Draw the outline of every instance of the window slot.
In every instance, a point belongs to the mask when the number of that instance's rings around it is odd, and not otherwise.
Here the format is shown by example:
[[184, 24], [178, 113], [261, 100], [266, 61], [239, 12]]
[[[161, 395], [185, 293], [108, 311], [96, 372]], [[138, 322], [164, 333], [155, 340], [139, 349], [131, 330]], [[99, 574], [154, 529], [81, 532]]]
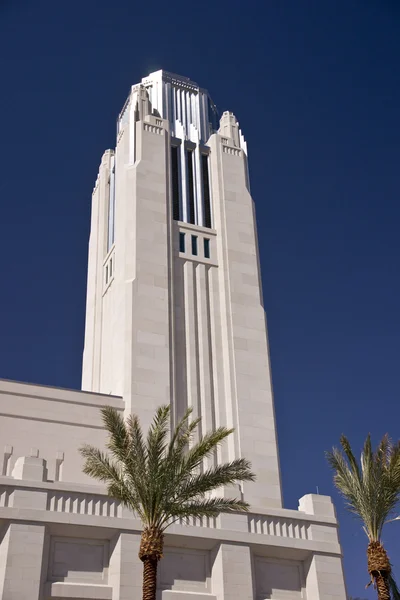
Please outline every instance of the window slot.
[[108, 209], [108, 215], [107, 248], [107, 252], [109, 251], [114, 242], [115, 236], [115, 171], [115, 157], [112, 158], [110, 175], [109, 180], [109, 186]]
[[193, 152], [189, 150], [187, 153], [187, 161], [188, 183], [188, 207], [189, 213], [188, 218], [188, 222], [194, 225], [196, 221], [195, 216], [195, 205], [194, 184], [193, 161]]
[[172, 145], [171, 150], [171, 164], [172, 194], [173, 218], [175, 220], [180, 220], [180, 205], [179, 182], [179, 172], [178, 147]]
[[185, 253], [185, 233], [181, 232], [179, 234], [179, 250], [181, 253]]
[[208, 156], [202, 153], [202, 179], [203, 187], [204, 209], [204, 226], [210, 228], [212, 227], [211, 216], [211, 205], [210, 190], [209, 173]]
[[206, 238], [204, 238], [204, 257], [208, 259], [210, 258], [210, 239]]
[[192, 251], [192, 255], [197, 256], [198, 252], [198, 247], [197, 243], [198, 239], [197, 236], [192, 235], [191, 238]]

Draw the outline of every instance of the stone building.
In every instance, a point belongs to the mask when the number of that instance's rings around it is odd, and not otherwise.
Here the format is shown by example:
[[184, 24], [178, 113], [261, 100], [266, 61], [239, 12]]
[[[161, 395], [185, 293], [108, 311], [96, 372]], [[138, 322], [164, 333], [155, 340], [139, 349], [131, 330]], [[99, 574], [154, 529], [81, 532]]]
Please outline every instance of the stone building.
[[225, 112], [220, 119], [207, 91], [186, 78], [158, 70], [133, 87], [118, 119], [116, 149], [104, 152], [93, 192], [89, 258], [82, 392], [0, 380], [0, 540], [0, 597], [4, 600], [64, 599], [131, 600], [141, 597], [142, 565], [137, 557], [141, 526], [135, 518], [82, 473], [82, 461], [77, 448], [86, 442], [103, 448], [105, 436], [98, 408], [110, 404], [122, 412], [136, 412], [147, 427], [157, 406], [170, 401], [174, 420], [189, 406], [202, 418], [203, 431], [223, 424], [236, 430], [217, 458], [223, 462], [243, 455], [251, 461], [258, 480], [221, 493], [241, 495], [253, 506], [249, 515], [222, 515], [216, 519], [178, 523], [166, 535], [166, 555], [160, 566], [159, 600], [345, 600], [346, 596], [334, 508], [329, 497], [310, 494], [300, 499], [298, 511], [283, 508], [265, 316], [262, 295], [254, 205], [249, 190], [246, 143], [233, 113]]

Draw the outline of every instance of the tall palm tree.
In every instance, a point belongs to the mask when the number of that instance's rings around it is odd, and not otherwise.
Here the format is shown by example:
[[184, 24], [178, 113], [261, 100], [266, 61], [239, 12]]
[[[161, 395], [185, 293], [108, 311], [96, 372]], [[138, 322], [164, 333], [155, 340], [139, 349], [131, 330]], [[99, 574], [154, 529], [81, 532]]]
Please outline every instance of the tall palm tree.
[[372, 583], [377, 590], [379, 600], [400, 600], [400, 595], [393, 577], [390, 561], [382, 542], [382, 528], [392, 517], [400, 496], [400, 442], [393, 444], [386, 434], [374, 452], [372, 448], [369, 434], [364, 445], [359, 464], [352, 451], [349, 441], [345, 436], [341, 437], [340, 442], [342, 449], [333, 448], [327, 455], [328, 461], [334, 472], [334, 483], [346, 502], [347, 508], [362, 521], [364, 530], [368, 538], [367, 559], [370, 582], [367, 587]]
[[[254, 481], [255, 476], [250, 469], [250, 463], [243, 458], [228, 463], [215, 466], [214, 461], [217, 448], [234, 430], [221, 427], [212, 432], [207, 433], [194, 444], [193, 437], [201, 419], [190, 419], [191, 409], [186, 413], [170, 435], [170, 406], [162, 406], [157, 410], [145, 440], [137, 415], [129, 416], [126, 421], [114, 408], [106, 407], [101, 410], [104, 424], [110, 434], [106, 446], [110, 453], [103, 452], [93, 446], [85, 445], [79, 450], [85, 459], [84, 472], [90, 476], [107, 484], [108, 494], [129, 508], [141, 519], [143, 526], [139, 555], [143, 565], [143, 600], [156, 600], [157, 566], [163, 555], [164, 532], [169, 525], [182, 518], [193, 517], [214, 517], [222, 513], [247, 511], [249, 507], [243, 500], [218, 497], [210, 494], [221, 487], [244, 481]], [[210, 464], [206, 468], [205, 463], [208, 458]]]

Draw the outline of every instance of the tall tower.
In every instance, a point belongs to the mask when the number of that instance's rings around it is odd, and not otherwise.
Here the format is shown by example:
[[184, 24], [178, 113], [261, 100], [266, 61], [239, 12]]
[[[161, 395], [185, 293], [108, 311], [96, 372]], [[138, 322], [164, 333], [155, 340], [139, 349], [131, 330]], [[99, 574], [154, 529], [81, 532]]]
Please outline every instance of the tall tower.
[[136, 412], [146, 427], [158, 406], [170, 402], [174, 421], [190, 406], [206, 431], [223, 424], [236, 430], [215, 460], [224, 461], [243, 456], [250, 460], [258, 480], [236, 491], [229, 488], [220, 492], [244, 497], [251, 505], [251, 512], [199, 519], [181, 519], [166, 530], [164, 557], [160, 564], [157, 598], [164, 600], [341, 600], [347, 599], [334, 507], [328, 496], [308, 494], [300, 498], [298, 511], [281, 508], [281, 491], [265, 318], [262, 299], [254, 207], [249, 191], [246, 144], [233, 114], [226, 111], [218, 123], [215, 108], [207, 93], [189, 80], [159, 70], [133, 87], [118, 120], [116, 149], [104, 153], [93, 195], [83, 373], [83, 392], [0, 380], [0, 437], [4, 447], [0, 454], [0, 598], [7, 600], [43, 600], [61, 598], [102, 598], [125, 600], [142, 597], [142, 564], [138, 557], [142, 525], [134, 514], [108, 495], [106, 487], [84, 475], [79, 449], [85, 442], [103, 449], [107, 436], [99, 410], [109, 404], [122, 414]]
[[207, 92], [189, 79], [158, 70], [133, 87], [118, 119], [116, 150], [105, 151], [93, 195], [89, 258], [86, 325], [82, 385], [84, 390], [123, 396], [127, 412], [136, 412], [147, 425], [158, 406], [170, 402], [176, 419], [189, 407], [202, 418], [201, 426], [206, 430], [221, 425], [235, 428], [235, 433], [219, 458], [225, 461], [244, 456], [250, 460], [258, 479], [241, 492], [253, 506], [281, 507], [281, 490], [265, 316], [263, 304], [254, 205], [249, 189], [246, 143], [233, 113], [224, 112], [218, 124], [216, 109]]

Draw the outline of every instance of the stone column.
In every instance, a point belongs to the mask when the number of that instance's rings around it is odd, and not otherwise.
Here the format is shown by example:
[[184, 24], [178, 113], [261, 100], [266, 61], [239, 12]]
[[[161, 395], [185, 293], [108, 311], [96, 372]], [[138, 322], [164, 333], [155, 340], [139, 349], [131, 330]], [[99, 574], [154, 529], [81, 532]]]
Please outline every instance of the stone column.
[[[42, 571], [44, 562], [46, 530], [46, 525], [36, 525], [20, 521], [7, 524], [4, 529], [0, 547], [0, 597], [4, 600], [42, 600]], [[31, 456], [17, 458], [12, 474], [15, 479], [33, 481], [44, 481], [46, 474], [46, 461], [38, 457], [37, 449], [32, 449]], [[46, 490], [36, 490], [20, 488], [13, 491], [12, 508], [22, 509], [27, 508], [46, 511], [47, 494]]]
[[109, 584], [113, 589], [113, 600], [131, 600], [134, 598], [141, 598], [142, 594], [142, 573], [143, 569], [142, 564], [138, 556], [140, 541], [140, 534], [123, 532], [116, 535], [111, 544], [111, 552], [109, 568]]
[[300, 499], [299, 506], [300, 511], [326, 519], [326, 523], [322, 522], [311, 525], [311, 538], [316, 541], [327, 542], [337, 542], [338, 554], [324, 553], [314, 553], [305, 563], [306, 588], [307, 598], [318, 600], [346, 600], [347, 596], [344, 579], [342, 560], [338, 536], [335, 510], [330, 497], [313, 494], [309, 494]]
[[251, 551], [249, 547], [244, 545], [229, 543], [220, 543], [212, 554], [212, 592], [218, 600], [254, 600], [252, 572], [252, 562]]
[[38, 600], [42, 598], [41, 590], [42, 584], [41, 578], [45, 538], [45, 525], [36, 525], [20, 522], [14, 522], [7, 526], [2, 539], [0, 549], [0, 597], [4, 600]]

